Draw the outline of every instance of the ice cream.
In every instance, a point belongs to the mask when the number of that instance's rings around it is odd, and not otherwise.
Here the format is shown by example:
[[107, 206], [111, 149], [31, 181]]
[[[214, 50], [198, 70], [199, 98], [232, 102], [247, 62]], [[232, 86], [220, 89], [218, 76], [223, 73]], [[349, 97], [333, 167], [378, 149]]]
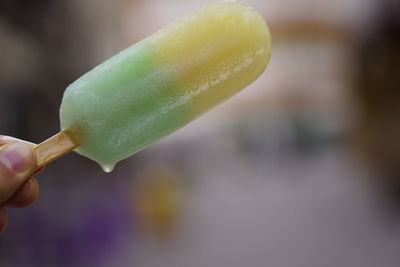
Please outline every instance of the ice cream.
[[75, 151], [98, 162], [106, 171], [110, 171], [117, 162], [131, 155], [188, 123], [206, 111], [238, 92], [257, 78], [264, 70], [269, 60], [271, 47], [269, 31], [263, 18], [251, 8], [238, 2], [214, 2], [175, 22], [117, 54], [84, 75], [69, 86], [65, 91], [60, 111], [61, 128], [72, 134], [79, 144]]

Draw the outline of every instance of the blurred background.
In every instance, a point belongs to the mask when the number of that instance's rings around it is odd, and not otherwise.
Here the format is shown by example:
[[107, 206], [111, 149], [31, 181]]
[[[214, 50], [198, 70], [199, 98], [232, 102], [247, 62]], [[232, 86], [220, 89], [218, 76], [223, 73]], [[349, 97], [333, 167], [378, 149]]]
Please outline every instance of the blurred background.
[[[41, 184], [41, 196], [37, 203], [23, 210], [10, 209], [8, 230], [0, 236], [0, 267], [49, 266], [116, 266], [175, 267], [180, 266], [259, 267], [400, 266], [400, 3], [396, 0], [242, 0], [259, 11], [268, 21], [273, 38], [272, 58], [266, 72], [255, 82], [235, 97], [177, 132], [119, 164], [111, 174], [105, 174], [96, 163], [73, 153], [53, 163], [38, 177]], [[209, 2], [205, 0], [29, 0], [0, 0], [0, 133], [39, 143], [59, 131], [58, 111], [64, 89], [77, 78], [109, 57], [179, 17]]]

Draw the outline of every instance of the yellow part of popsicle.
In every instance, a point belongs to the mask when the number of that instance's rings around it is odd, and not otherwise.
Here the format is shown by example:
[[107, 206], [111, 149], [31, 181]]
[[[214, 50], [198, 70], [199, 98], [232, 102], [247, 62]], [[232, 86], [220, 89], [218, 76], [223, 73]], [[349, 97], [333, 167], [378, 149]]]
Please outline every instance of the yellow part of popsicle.
[[[175, 77], [182, 93], [175, 104], [191, 104], [193, 115], [195, 117], [234, 94], [257, 78], [264, 70], [270, 58], [271, 48], [270, 34], [263, 18], [250, 7], [235, 1], [223, 1], [208, 5], [190, 17], [185, 17], [168, 26], [148, 39], [153, 45], [154, 52], [162, 64], [169, 66], [171, 75]], [[185, 23], [183, 28], [181, 21]]]

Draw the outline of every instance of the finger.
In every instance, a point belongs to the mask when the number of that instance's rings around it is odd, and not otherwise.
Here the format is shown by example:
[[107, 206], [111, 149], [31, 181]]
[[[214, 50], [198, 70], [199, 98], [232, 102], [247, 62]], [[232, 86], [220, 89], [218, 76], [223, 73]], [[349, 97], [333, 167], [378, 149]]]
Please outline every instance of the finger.
[[39, 185], [36, 179], [37, 178], [32, 177], [26, 181], [11, 198], [7, 200], [4, 204], [5, 206], [21, 208], [29, 205], [36, 201], [38, 197], [39, 193]]
[[[0, 147], [4, 145], [17, 142], [21, 142], [30, 146], [33, 148], [37, 144], [23, 140], [8, 136], [4, 136], [0, 135]], [[36, 170], [35, 170], [33, 174], [38, 174], [42, 172], [44, 170], [45, 166], [40, 168]]]
[[7, 213], [5, 209], [5, 208], [0, 206], [0, 232], [3, 232], [5, 230], [7, 223], [8, 219], [7, 218]]
[[36, 168], [36, 160], [33, 154], [32, 147], [28, 145], [21, 142], [16, 142], [1, 146], [0, 149], [0, 203], [4, 203], [8, 199], [20, 188], [31, 175]]

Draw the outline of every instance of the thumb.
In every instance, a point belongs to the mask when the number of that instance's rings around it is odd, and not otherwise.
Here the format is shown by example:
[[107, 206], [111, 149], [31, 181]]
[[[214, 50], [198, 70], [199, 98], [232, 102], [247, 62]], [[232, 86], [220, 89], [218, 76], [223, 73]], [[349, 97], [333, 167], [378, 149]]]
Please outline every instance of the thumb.
[[14, 194], [23, 184], [31, 175], [35, 168], [36, 162], [32, 149], [30, 145], [19, 142], [14, 142], [3, 146], [4, 147], [0, 147], [0, 204], [4, 202]]

